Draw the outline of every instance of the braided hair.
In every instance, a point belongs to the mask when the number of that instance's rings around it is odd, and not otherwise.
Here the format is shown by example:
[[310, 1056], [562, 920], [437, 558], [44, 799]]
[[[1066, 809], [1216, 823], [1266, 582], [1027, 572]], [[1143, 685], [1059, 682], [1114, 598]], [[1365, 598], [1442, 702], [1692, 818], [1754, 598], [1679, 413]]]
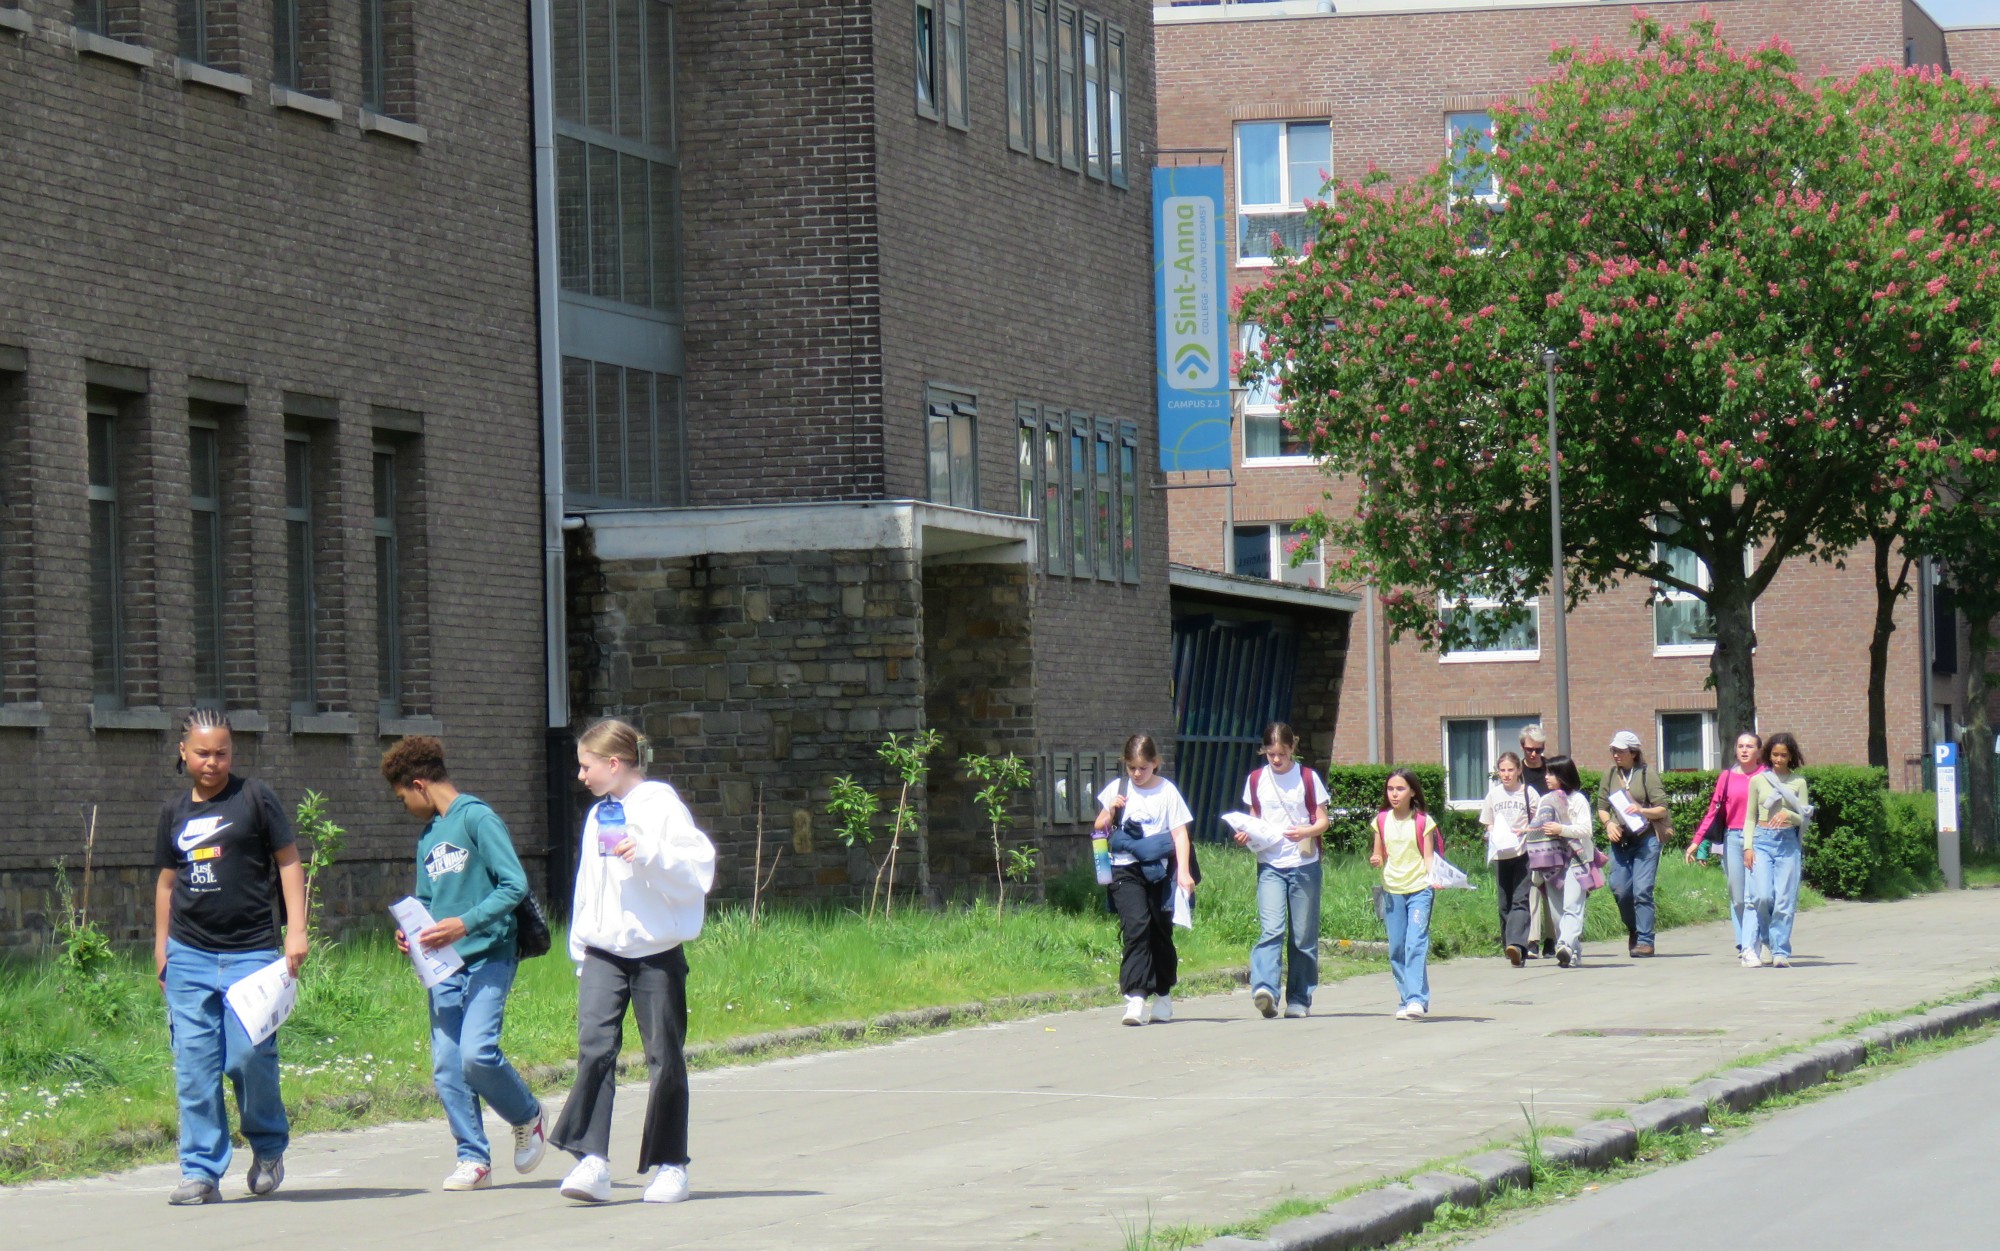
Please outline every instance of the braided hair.
[[[190, 709], [182, 720], [180, 740], [184, 744], [190, 734], [199, 730], [220, 729], [226, 732], [233, 732], [225, 709], [211, 706], [197, 706]], [[176, 752], [176, 773], [186, 773], [185, 760]]]

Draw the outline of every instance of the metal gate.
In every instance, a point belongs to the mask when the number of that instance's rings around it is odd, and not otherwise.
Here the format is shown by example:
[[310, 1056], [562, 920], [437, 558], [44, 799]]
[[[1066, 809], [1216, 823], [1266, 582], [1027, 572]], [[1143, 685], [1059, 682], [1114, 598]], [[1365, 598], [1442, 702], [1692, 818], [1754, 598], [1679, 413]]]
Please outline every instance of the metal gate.
[[1206, 841], [1223, 841], [1220, 813], [1239, 807], [1243, 783], [1260, 758], [1262, 729], [1269, 722], [1290, 717], [1300, 637], [1288, 624], [1270, 621], [1228, 620], [1205, 614], [1178, 616], [1173, 621], [1173, 682], [1178, 750], [1174, 779], [1194, 815], [1193, 837]]

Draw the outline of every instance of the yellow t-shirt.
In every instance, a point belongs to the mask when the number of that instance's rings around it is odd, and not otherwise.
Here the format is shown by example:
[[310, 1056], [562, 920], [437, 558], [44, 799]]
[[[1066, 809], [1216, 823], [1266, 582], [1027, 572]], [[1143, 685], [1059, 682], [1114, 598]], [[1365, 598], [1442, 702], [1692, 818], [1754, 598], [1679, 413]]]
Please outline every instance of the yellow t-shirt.
[[[1400, 819], [1391, 814], [1383, 819], [1383, 830], [1386, 858], [1382, 871], [1384, 889], [1390, 893], [1404, 895], [1416, 893], [1429, 887], [1429, 878], [1418, 842], [1415, 815]], [[1426, 834], [1431, 834], [1435, 826], [1427, 815], [1424, 819]]]

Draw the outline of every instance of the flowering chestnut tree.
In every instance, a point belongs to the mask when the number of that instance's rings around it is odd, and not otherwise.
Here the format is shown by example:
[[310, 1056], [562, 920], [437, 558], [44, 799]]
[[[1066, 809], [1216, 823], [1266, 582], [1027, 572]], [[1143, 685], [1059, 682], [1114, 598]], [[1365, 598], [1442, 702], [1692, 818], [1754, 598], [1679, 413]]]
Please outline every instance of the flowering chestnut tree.
[[[1714, 621], [1713, 677], [1723, 738], [1755, 724], [1753, 605], [1788, 559], [1836, 559], [1914, 476], [1895, 467], [1892, 442], [1915, 438], [1979, 353], [1956, 331], [1992, 310], [1981, 285], [1993, 260], [1990, 232], [1916, 216], [1871, 181], [1910, 182], [1888, 141], [1914, 149], [1933, 125], [1974, 127], [1971, 117], [1919, 115], [1944, 89], [1883, 69], [1874, 85], [1807, 82], [1781, 43], [1738, 52], [1706, 18], [1679, 32], [1638, 16], [1635, 49], [1562, 48], [1521, 105], [1495, 108], [1491, 154], [1463, 153], [1492, 173], [1503, 207], [1455, 198], [1449, 168], [1400, 187], [1370, 180], [1311, 206], [1317, 240], [1242, 298], [1241, 315], [1264, 326], [1263, 346], [1240, 364], [1246, 377], [1276, 379], [1289, 421], [1330, 473], [1360, 481], [1354, 512], [1313, 522], [1346, 555], [1341, 575], [1377, 585], [1393, 632], [1460, 646], [1496, 615], [1459, 612], [1473, 595], [1498, 605], [1499, 620], [1522, 618], [1550, 578], [1543, 350], [1556, 350], [1566, 576], [1573, 600], [1630, 578], [1701, 601]], [[1994, 159], [1988, 150], [1955, 165], [1948, 134], [1926, 176], [1961, 178]]]

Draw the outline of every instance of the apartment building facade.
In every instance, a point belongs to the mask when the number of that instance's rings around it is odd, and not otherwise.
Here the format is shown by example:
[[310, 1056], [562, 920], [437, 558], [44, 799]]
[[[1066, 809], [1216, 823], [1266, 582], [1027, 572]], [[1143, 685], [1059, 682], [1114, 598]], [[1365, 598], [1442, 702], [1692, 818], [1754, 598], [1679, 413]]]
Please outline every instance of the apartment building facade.
[[382, 747], [406, 731], [446, 734], [460, 781], [509, 817], [528, 856], [543, 844], [538, 425], [528, 103], [521, 79], [493, 75], [492, 65], [526, 65], [527, 31], [513, 5], [416, 6], [405, 0], [7, 0], [0, 13], [0, 437], [0, 829], [0, 945], [25, 942], [49, 927], [51, 866], [62, 857], [77, 880], [93, 828], [91, 915], [118, 939], [150, 937], [157, 805], [175, 786], [180, 719], [195, 705], [225, 709], [235, 727], [238, 772], [266, 779], [289, 807], [315, 789], [348, 832], [341, 870], [328, 878], [329, 908], [365, 916], [408, 888], [412, 829], [375, 770]]
[[[1251, 1], [1166, 4], [1156, 10], [1162, 160], [1224, 166], [1232, 221], [1233, 287], [1260, 282], [1272, 231], [1302, 239], [1304, 198], [1319, 196], [1322, 170], [1345, 182], [1377, 168], [1396, 178], [1416, 177], [1446, 158], [1457, 136], [1489, 125], [1487, 110], [1546, 72], [1552, 44], [1631, 44], [1629, 6], [1561, 0], [1489, 4], [1439, 0]], [[1521, 725], [1556, 721], [1551, 599], [1543, 595], [1534, 619], [1476, 651], [1439, 655], [1410, 640], [1389, 641], [1365, 587], [1333, 736], [1335, 762], [1422, 761], [1446, 764], [1452, 803], [1476, 802], [1495, 754], [1514, 745]], [[1666, 769], [1715, 767], [1726, 755], [1715, 734], [1710, 623], [1699, 601], [1630, 583], [1588, 600], [1567, 617], [1572, 749], [1587, 766], [1600, 762], [1613, 731], [1634, 729]], [[1868, 552], [1839, 567], [1800, 561], [1786, 567], [1756, 607], [1759, 725], [1794, 731], [1816, 763], [1866, 763], [1867, 650], [1875, 602]], [[1317, 585], [1326, 577], [1321, 552], [1288, 559], [1302, 541], [1296, 522], [1311, 511], [1351, 509], [1353, 489], [1322, 473], [1284, 426], [1269, 390], [1245, 389], [1229, 474], [1183, 475], [1171, 494], [1170, 547], [1176, 562]], [[1951, 65], [1954, 49], [1981, 65], [1989, 32], [1946, 32], [1908, 0], [1709, 0], [1647, 5], [1654, 19], [1681, 25], [1708, 11], [1740, 47], [1782, 37], [1806, 73], [1840, 73], [1878, 62]], [[1928, 747], [1965, 716], [1958, 627], [1945, 596], [1924, 585], [1900, 606], [1889, 657], [1888, 728], [1891, 784], [1920, 786]], [[1524, 549], [1548, 551], [1547, 534], [1518, 536]], [[1257, 328], [1237, 325], [1239, 344]]]

